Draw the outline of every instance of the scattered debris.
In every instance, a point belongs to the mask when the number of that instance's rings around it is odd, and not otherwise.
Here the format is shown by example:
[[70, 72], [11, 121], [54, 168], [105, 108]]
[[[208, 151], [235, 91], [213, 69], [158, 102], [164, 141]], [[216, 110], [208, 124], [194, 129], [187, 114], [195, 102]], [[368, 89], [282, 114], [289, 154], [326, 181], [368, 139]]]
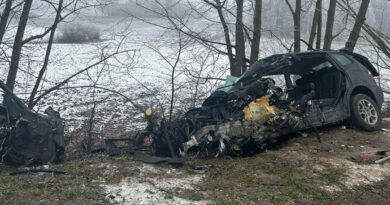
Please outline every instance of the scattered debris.
[[382, 155], [382, 156], [386, 154], [386, 153], [390, 151], [378, 151], [377, 150], [376, 155]]
[[26, 170], [14, 172], [10, 173], [11, 176], [19, 175], [23, 174], [32, 173], [44, 173], [61, 174], [67, 174], [69, 173], [64, 171], [60, 171], [45, 169], [32, 169], [30, 170]]
[[385, 128], [382, 128], [381, 131], [383, 131], [385, 133], [390, 132], [390, 130]]
[[190, 166], [195, 170], [202, 170], [203, 168], [203, 167], [194, 163]]
[[135, 153], [133, 157], [133, 160], [137, 161], [146, 162], [144, 163], [154, 164], [159, 163], [166, 162], [170, 164], [182, 164], [186, 161], [185, 160], [184, 158], [170, 157], [160, 157], [147, 155], [145, 154]]
[[381, 163], [385, 161], [390, 159], [390, 156], [383, 158], [375, 161], [375, 163]]
[[9, 90], [7, 86], [0, 80], [0, 87], [3, 91], [4, 100], [2, 105], [0, 107], [0, 140], [2, 144], [0, 154], [2, 162], [11, 165], [22, 165], [43, 164], [63, 161], [65, 156], [64, 123], [59, 114], [50, 107], [45, 111], [46, 115], [37, 114], [27, 108], [21, 100]]

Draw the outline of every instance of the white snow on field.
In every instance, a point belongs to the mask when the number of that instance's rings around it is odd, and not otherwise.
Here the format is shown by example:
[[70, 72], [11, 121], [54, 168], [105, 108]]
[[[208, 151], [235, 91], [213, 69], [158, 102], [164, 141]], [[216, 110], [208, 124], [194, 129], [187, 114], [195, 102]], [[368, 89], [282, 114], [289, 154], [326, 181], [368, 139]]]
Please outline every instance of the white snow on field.
[[[208, 204], [208, 201], [191, 201], [187, 199], [180, 198], [173, 195], [176, 193], [192, 193], [198, 190], [196, 186], [204, 179], [204, 175], [189, 175], [178, 170], [174, 169], [165, 169], [161, 170], [149, 165], [145, 165], [140, 169], [141, 173], [136, 177], [128, 177], [124, 179], [118, 184], [103, 185], [106, 191], [108, 197], [113, 203], [126, 204], [161, 204], [184, 205], [194, 204], [199, 205]], [[163, 170], [168, 177], [161, 177], [162, 172]]]

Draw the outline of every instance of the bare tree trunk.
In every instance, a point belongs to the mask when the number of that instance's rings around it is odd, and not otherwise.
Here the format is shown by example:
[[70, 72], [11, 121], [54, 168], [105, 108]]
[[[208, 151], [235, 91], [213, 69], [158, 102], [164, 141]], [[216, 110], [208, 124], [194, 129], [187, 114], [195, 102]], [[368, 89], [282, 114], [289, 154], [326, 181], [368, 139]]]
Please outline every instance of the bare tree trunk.
[[255, 3], [255, 7], [253, 23], [253, 27], [254, 27], [252, 43], [250, 61], [250, 66], [258, 60], [260, 43], [261, 35], [262, 11], [262, 0], [256, 0]]
[[175, 72], [177, 68], [177, 66], [180, 60], [182, 49], [183, 49], [182, 40], [180, 33], [179, 31], [178, 35], [179, 39], [179, 48], [175, 63], [173, 64], [174, 65], [170, 64], [172, 69], [171, 76], [171, 97], [170, 102], [169, 119], [169, 123], [171, 126], [173, 112], [175, 95]]
[[30, 96], [28, 104], [28, 106], [31, 110], [34, 106], [34, 99], [35, 97], [40, 84], [43, 76], [46, 71], [49, 61], [51, 50], [57, 26], [60, 21], [62, 9], [63, 0], [59, 0], [59, 4], [57, 10], [56, 16], [53, 25], [53, 29], [52, 29], [50, 34], [48, 43], [45, 56], [44, 62], [42, 67], [39, 73], [35, 84]]
[[235, 62], [232, 50], [232, 46], [230, 38], [229, 29], [228, 27], [222, 11], [223, 7], [223, 5], [221, 5], [220, 0], [216, 0], [217, 4], [217, 9], [220, 20], [223, 27], [225, 38], [226, 45], [227, 49], [230, 66], [230, 70], [232, 74], [234, 72], [233, 70], [235, 66]]
[[5, 7], [2, 14], [0, 24], [0, 44], [2, 43], [2, 39], [3, 39], [5, 33], [8, 20], [12, 5], [12, 0], [7, 0], [6, 3]]
[[25, 0], [21, 16], [20, 17], [19, 23], [17, 31], [14, 42], [9, 71], [6, 84], [12, 92], [14, 88], [17, 73], [20, 59], [21, 52], [23, 44], [22, 43], [25, 30], [29, 16], [29, 14], [33, 0]]
[[236, 43], [235, 47], [236, 49], [236, 53], [235, 64], [236, 62], [234, 73], [232, 73], [233, 76], [237, 76], [237, 77], [241, 75], [246, 71], [245, 58], [245, 44], [243, 26], [243, 0], [236, 0], [237, 7], [236, 26]]
[[90, 117], [88, 121], [87, 138], [86, 152], [91, 155], [93, 143], [94, 129], [93, 131], [95, 118], [96, 113], [96, 109], [97, 103], [95, 99], [95, 87], [93, 93], [94, 98], [93, 103], [93, 107], [91, 108]]
[[353, 51], [357, 41], [359, 37], [360, 32], [366, 18], [366, 14], [370, 1], [371, 0], [362, 0], [362, 2], [359, 11], [355, 20], [355, 23], [353, 28], [346, 43], [346, 49], [352, 52]]
[[232, 49], [233, 46], [232, 46], [230, 38], [229, 29], [227, 23], [223, 14], [223, 7], [224, 5], [219, 1], [221, 0], [215, 0], [216, 3], [213, 3], [208, 0], [202, 0], [216, 9], [223, 28], [225, 39], [227, 52], [229, 60], [230, 68], [230, 72], [232, 76], [234, 72], [235, 74], [235, 61]]
[[313, 47], [314, 40], [316, 35], [316, 33], [318, 30], [317, 28], [318, 24], [318, 20], [321, 8], [322, 0], [317, 0], [316, 5], [315, 11], [313, 17], [312, 25], [310, 34], [309, 38], [309, 42], [308, 42], [311, 47]]
[[322, 0], [318, 0], [321, 1], [321, 3], [317, 6], [319, 6], [318, 12], [318, 17], [317, 22], [318, 20], [317, 27], [317, 32], [316, 49], [318, 49], [318, 51], [321, 47], [322, 35]]
[[[378, 46], [381, 51], [389, 58], [390, 58], [390, 41], [386, 39], [387, 37], [382, 35], [380, 32], [376, 31], [370, 26], [364, 22], [363, 23], [363, 29], [375, 42]], [[358, 15], [354, 10], [347, 6], [346, 6], [344, 1], [343, 0], [344, 4], [340, 3], [337, 4], [346, 11], [350, 13], [355, 20], [356, 21]]]
[[300, 28], [301, 30], [300, 18], [301, 20], [301, 0], [296, 0], [296, 5], [294, 19], [294, 52], [300, 52], [300, 46], [301, 32]]
[[301, 33], [300, 29], [301, 25], [300, 26], [301, 12], [301, 0], [296, 0], [295, 5], [295, 12], [288, 0], [285, 0], [293, 16], [294, 26], [294, 52], [300, 52], [300, 45]]
[[330, 0], [326, 25], [325, 35], [324, 40], [324, 45], [323, 49], [325, 50], [329, 50], [331, 49], [331, 45], [333, 38], [333, 29], [334, 21], [335, 11], [337, 0]]

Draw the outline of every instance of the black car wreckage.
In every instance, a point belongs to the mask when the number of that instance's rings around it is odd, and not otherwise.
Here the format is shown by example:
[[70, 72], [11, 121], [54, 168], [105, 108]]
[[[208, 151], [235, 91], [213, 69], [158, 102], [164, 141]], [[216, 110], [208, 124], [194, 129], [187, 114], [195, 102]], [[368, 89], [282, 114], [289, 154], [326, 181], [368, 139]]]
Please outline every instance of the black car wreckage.
[[[181, 157], [185, 157], [189, 152], [204, 156], [221, 156], [227, 154], [235, 156], [242, 156], [255, 154], [268, 145], [289, 134], [308, 129], [314, 129], [319, 141], [321, 141], [316, 128], [335, 123], [348, 120], [354, 126], [367, 131], [378, 130], [381, 124], [381, 107], [384, 99], [382, 91], [375, 82], [374, 77], [380, 75], [365, 56], [343, 50], [337, 51], [315, 51], [299, 53], [278, 54], [260, 60], [250, 67], [241, 77], [219, 89], [204, 101], [201, 107], [190, 110], [177, 120], [170, 122], [162, 120], [159, 126], [140, 133], [131, 139], [137, 148], [141, 145], [144, 137], [152, 135], [153, 139], [154, 158], [143, 155], [135, 155], [135, 159], [147, 162], [171, 161], [172, 163], [180, 162]], [[283, 86], [278, 86], [280, 79], [280, 75], [284, 84]], [[279, 79], [274, 77], [279, 75]]]
[[46, 115], [42, 115], [34, 112], [27, 108], [23, 102], [0, 80], [0, 87], [3, 92], [3, 103], [0, 107], [0, 139], [1, 145], [0, 152], [1, 162], [5, 164], [16, 166], [20, 166], [44, 164], [64, 161], [65, 157], [64, 123], [59, 114], [50, 107], [44, 111]]

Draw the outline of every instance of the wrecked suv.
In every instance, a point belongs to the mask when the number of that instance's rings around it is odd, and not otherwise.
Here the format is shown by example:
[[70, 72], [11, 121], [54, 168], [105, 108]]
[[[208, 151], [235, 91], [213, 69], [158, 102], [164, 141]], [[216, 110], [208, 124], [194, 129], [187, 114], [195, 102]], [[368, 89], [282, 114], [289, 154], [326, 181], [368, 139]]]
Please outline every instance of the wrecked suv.
[[365, 56], [343, 50], [337, 51], [317, 51], [274, 55], [260, 60], [255, 63], [240, 78], [228, 77], [225, 85], [221, 87], [208, 98], [204, 102], [201, 107], [190, 110], [179, 119], [171, 123], [162, 123], [156, 134], [154, 142], [156, 154], [162, 156], [174, 153], [183, 156], [190, 151], [200, 154], [220, 156], [224, 154], [237, 155], [244, 155], [253, 154], [264, 148], [268, 144], [278, 140], [282, 136], [302, 130], [313, 128], [316, 132], [316, 127], [348, 120], [354, 125], [364, 130], [371, 131], [379, 129], [381, 122], [381, 107], [384, 99], [382, 91], [376, 84], [374, 77], [379, 75], [377, 71]]

